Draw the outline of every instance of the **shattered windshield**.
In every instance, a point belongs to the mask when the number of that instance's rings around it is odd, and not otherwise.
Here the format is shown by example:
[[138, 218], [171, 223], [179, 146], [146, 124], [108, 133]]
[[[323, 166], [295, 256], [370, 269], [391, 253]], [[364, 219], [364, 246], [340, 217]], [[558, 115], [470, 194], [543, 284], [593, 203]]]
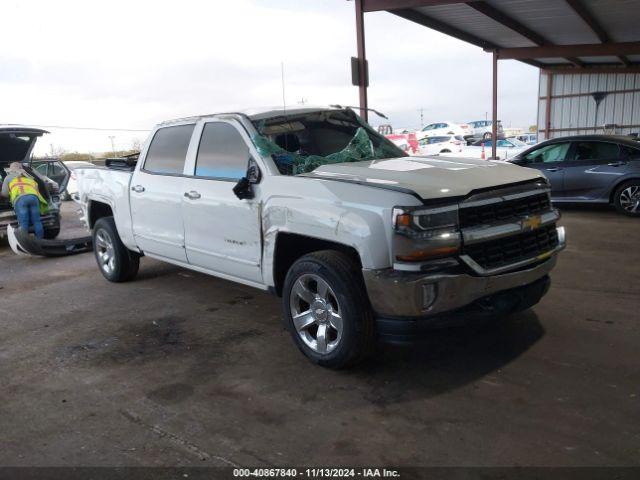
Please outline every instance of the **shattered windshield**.
[[253, 122], [259, 134], [253, 137], [253, 141], [261, 155], [272, 157], [280, 172], [285, 175], [294, 175], [311, 172], [319, 166], [328, 164], [403, 157], [407, 154], [368, 126], [352, 110], [328, 110], [295, 115], [284, 115]]

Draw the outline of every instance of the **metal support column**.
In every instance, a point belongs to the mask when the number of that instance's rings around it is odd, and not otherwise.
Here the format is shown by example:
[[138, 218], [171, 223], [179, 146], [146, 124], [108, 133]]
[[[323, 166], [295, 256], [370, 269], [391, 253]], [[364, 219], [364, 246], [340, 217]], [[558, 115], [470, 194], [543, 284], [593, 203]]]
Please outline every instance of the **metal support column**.
[[545, 109], [545, 141], [551, 138], [550, 134], [551, 128], [551, 108], [553, 79], [553, 75], [551, 72], [547, 72], [546, 98]]
[[497, 155], [497, 122], [498, 124], [497, 115], [497, 105], [498, 77], [497, 79], [498, 54], [497, 50], [493, 50], [493, 74], [492, 97], [492, 148], [491, 159], [496, 159]]
[[366, 58], [365, 45], [364, 22], [363, 0], [355, 0], [356, 14], [357, 53], [358, 59], [359, 83], [359, 100], [361, 117], [366, 121], [368, 121], [368, 109], [367, 89], [368, 81], [367, 77]]

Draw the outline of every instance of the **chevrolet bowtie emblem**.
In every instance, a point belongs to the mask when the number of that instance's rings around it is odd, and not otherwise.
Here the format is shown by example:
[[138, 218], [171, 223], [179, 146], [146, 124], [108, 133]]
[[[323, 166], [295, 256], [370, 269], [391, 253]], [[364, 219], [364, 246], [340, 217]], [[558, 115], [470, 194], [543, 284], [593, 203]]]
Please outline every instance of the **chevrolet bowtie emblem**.
[[531, 215], [533, 216], [529, 216], [522, 219], [521, 224], [523, 230], [534, 230], [540, 227], [542, 221], [541, 216], [537, 215]]

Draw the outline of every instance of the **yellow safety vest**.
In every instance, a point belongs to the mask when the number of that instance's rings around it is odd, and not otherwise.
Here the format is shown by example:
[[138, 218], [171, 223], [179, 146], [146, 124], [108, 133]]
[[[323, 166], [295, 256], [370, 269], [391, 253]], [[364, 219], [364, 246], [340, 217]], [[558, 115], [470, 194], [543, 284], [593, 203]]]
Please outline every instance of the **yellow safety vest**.
[[25, 176], [18, 176], [9, 182], [10, 201], [12, 205], [15, 205], [16, 200], [23, 195], [34, 195], [38, 197], [40, 204], [40, 210], [42, 214], [48, 209], [48, 203], [40, 193], [39, 191], [37, 182], [32, 178]]

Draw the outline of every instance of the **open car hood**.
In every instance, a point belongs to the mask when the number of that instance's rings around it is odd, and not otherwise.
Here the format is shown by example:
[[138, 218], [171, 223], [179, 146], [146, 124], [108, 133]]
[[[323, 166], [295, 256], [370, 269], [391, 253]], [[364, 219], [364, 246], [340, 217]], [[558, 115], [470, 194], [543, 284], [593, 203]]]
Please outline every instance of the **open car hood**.
[[332, 164], [320, 166], [310, 173], [301, 175], [309, 177], [357, 182], [374, 186], [406, 189], [416, 193], [423, 199], [431, 199], [464, 196], [475, 190], [542, 178], [538, 171], [503, 162], [469, 159], [422, 157], [401, 157], [391, 159]]
[[35, 145], [36, 139], [49, 131], [36, 128], [7, 125], [5, 126], [0, 126], [0, 168], [7, 168], [11, 162], [24, 162], [28, 160]]

